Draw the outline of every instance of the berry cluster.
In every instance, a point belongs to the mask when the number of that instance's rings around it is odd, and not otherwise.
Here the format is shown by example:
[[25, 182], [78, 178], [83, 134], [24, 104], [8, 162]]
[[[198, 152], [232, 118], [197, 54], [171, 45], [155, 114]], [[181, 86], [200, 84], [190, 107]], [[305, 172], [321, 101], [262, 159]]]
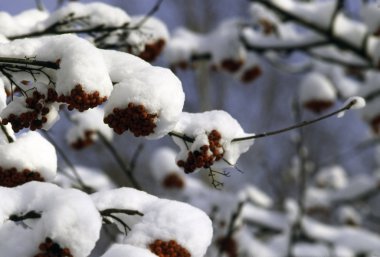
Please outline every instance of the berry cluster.
[[149, 135], [154, 132], [154, 128], [156, 127], [156, 120], [157, 114], [149, 114], [143, 105], [137, 105], [133, 103], [129, 103], [127, 108], [124, 109], [114, 108], [111, 114], [104, 118], [104, 123], [108, 124], [117, 134], [122, 134], [124, 131], [129, 130], [137, 137], [140, 136], [145, 136]]
[[74, 108], [82, 112], [90, 108], [93, 108], [101, 104], [107, 100], [107, 96], [101, 97], [98, 91], [96, 91], [92, 93], [87, 93], [87, 92], [83, 90], [82, 85], [78, 84], [71, 90], [70, 95], [61, 95], [57, 98], [59, 102], [63, 102], [68, 104], [68, 108], [69, 110], [73, 110]]
[[89, 146], [94, 143], [93, 136], [95, 132], [96, 131], [87, 130], [85, 131], [84, 132], [84, 136], [83, 138], [79, 138], [74, 142], [73, 142], [70, 144], [74, 149], [79, 150], [83, 149], [88, 146]]
[[51, 238], [47, 237], [45, 240], [45, 242], [40, 244], [39, 246], [39, 250], [42, 251], [34, 256], [35, 257], [73, 257], [73, 255], [71, 254], [69, 249], [67, 248], [62, 249], [60, 245], [52, 240]]
[[170, 189], [180, 189], [184, 187], [185, 186], [185, 182], [184, 181], [177, 173], [173, 172], [174, 173], [169, 173], [164, 179], [162, 182], [163, 187]]
[[309, 100], [303, 104], [305, 108], [306, 108], [318, 114], [329, 108], [334, 104], [332, 101], [328, 100]]
[[4, 169], [0, 167], [0, 186], [5, 187], [15, 187], [26, 183], [32, 181], [44, 181], [44, 178], [39, 174], [41, 173], [31, 171], [25, 168], [22, 172], [18, 172], [16, 168]]
[[191, 255], [188, 250], [184, 248], [180, 245], [174, 240], [171, 240], [167, 242], [160, 240], [155, 240], [154, 242], [149, 245], [149, 247], [150, 251], [160, 257], [191, 257]]
[[137, 56], [148, 62], [153, 62], [156, 58], [162, 51], [165, 45], [165, 41], [164, 39], [160, 39], [150, 44], [146, 44], [145, 47], [144, 51]]
[[258, 22], [262, 29], [262, 31], [264, 34], [265, 35], [270, 35], [274, 33], [277, 33], [277, 29], [275, 25], [270, 20], [262, 18]]
[[372, 118], [371, 124], [372, 130], [375, 132], [373, 133], [379, 134], [380, 132], [380, 115], [376, 116], [373, 120]]
[[238, 257], [238, 249], [236, 241], [231, 237], [221, 237], [219, 238], [218, 238], [216, 243], [221, 251], [222, 252], [226, 253], [228, 257]]
[[254, 66], [244, 71], [243, 75], [242, 73], [241, 81], [245, 83], [248, 83], [255, 80], [257, 78], [262, 74], [262, 71], [260, 67], [258, 66]]
[[2, 124], [5, 125], [11, 123], [13, 131], [17, 132], [24, 128], [29, 128], [32, 130], [40, 129], [48, 120], [46, 116], [50, 112], [49, 105], [57, 100], [57, 94], [53, 88], [48, 88], [46, 95], [36, 90], [31, 95], [26, 97], [25, 100], [26, 107], [28, 108], [28, 111], [22, 113], [16, 114], [18, 115], [12, 113], [10, 114], [2, 120]]
[[198, 168], [208, 168], [212, 166], [214, 162], [222, 159], [224, 153], [221, 143], [220, 145], [221, 134], [216, 130], [212, 130], [208, 135], [209, 145], [204, 145], [199, 148], [199, 150], [189, 151], [186, 161], [180, 159], [177, 163], [178, 166], [183, 168], [186, 173], [190, 173], [194, 172]]
[[235, 59], [226, 59], [221, 62], [221, 67], [225, 70], [233, 73], [237, 71], [243, 66], [244, 62], [242, 59], [233, 60]]

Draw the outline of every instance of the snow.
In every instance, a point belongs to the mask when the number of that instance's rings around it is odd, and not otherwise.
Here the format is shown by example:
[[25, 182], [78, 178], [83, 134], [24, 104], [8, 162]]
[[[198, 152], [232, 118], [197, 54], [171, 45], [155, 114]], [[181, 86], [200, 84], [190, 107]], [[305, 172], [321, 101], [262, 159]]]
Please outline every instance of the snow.
[[[364, 98], [357, 96], [351, 96], [353, 97], [349, 97], [344, 103], [343, 106], [347, 106], [350, 104], [351, 104], [351, 108], [349, 109], [361, 109], [365, 107], [366, 106], [366, 102]], [[341, 112], [340, 112], [337, 117], [340, 118], [344, 116], [345, 112], [345, 111]], [[365, 108], [363, 112], [366, 113], [364, 112], [370, 108]]]
[[161, 199], [138, 190], [130, 188], [122, 188], [93, 194], [92, 198], [99, 211], [107, 209], [120, 209], [137, 210], [144, 215], [139, 217], [114, 214], [125, 222], [131, 229], [125, 237], [124, 243], [133, 245], [142, 248], [146, 248], [157, 239], [165, 241], [174, 240], [189, 251], [193, 257], [203, 257], [211, 241], [212, 235], [212, 225], [210, 220], [204, 212], [187, 204], [170, 200]]
[[317, 186], [324, 188], [337, 189], [347, 186], [348, 180], [346, 172], [341, 166], [337, 165], [332, 165], [334, 166], [329, 166], [321, 168], [318, 172], [315, 179]]
[[[131, 30], [129, 35], [127, 41], [131, 41], [131, 45], [136, 45], [141, 44], [142, 48], [142, 52], [145, 48], [145, 44], [150, 44], [155, 42], [161, 39], [168, 43], [169, 39], [169, 32], [165, 24], [159, 19], [155, 17], [149, 17], [141, 26], [138, 30]], [[140, 16], [132, 16], [131, 18], [130, 27], [134, 27], [142, 21], [146, 16], [138, 15]]]
[[224, 152], [223, 155], [223, 159], [216, 162], [213, 166], [214, 168], [219, 169], [229, 167], [235, 165], [240, 155], [249, 150], [250, 146], [253, 144], [253, 140], [247, 140], [236, 142], [231, 142], [234, 138], [250, 136], [252, 134], [246, 134], [243, 130], [238, 122], [225, 111], [216, 110], [200, 113], [191, 113], [183, 112], [174, 130], [196, 140], [191, 144], [187, 142], [186, 143], [180, 138], [172, 137], [174, 141], [180, 148], [180, 152], [176, 160], [183, 160], [187, 158], [189, 151], [194, 151], [198, 150], [200, 146], [209, 144], [207, 136], [211, 131], [216, 130], [220, 133], [222, 137], [220, 141]]
[[[62, 248], [66, 247], [69, 248], [73, 256], [80, 257], [87, 257], [90, 253], [99, 237], [101, 225], [101, 218], [94, 206], [89, 196], [79, 190], [71, 189], [62, 189], [55, 185], [41, 182], [31, 182], [15, 188], [6, 188], [0, 187], [0, 197], [2, 200], [2, 204], [0, 208], [0, 247], [2, 255], [10, 257], [33, 256], [38, 253], [38, 246], [48, 237], [59, 244]], [[31, 211], [34, 211], [41, 214], [41, 218], [36, 219], [25, 222], [30, 229], [24, 227], [8, 219], [12, 215], [22, 215]], [[22, 247], [19, 246], [22, 241]]]
[[353, 20], [348, 17], [343, 13], [339, 13], [336, 18], [335, 22], [334, 23], [333, 32], [336, 36], [357, 47], [361, 47], [362, 44], [365, 37], [368, 32], [367, 27], [361, 22]]
[[307, 235], [317, 240], [318, 240], [349, 248], [357, 253], [364, 252], [380, 252], [380, 238], [378, 235], [360, 228], [342, 227], [335, 227], [327, 225], [322, 224], [316, 221], [311, 219], [306, 218], [301, 222], [304, 228]]
[[93, 108], [95, 109], [88, 110], [84, 112], [77, 112], [69, 116], [74, 124], [67, 130], [66, 138], [69, 144], [73, 144], [79, 140], [86, 140], [86, 132], [94, 132], [90, 136], [91, 140], [95, 143], [98, 139], [98, 132], [102, 134], [107, 140], [111, 142], [113, 138], [113, 133], [111, 129], [105, 124], [103, 122], [104, 111], [100, 108]]
[[[34, 57], [38, 60], [45, 61], [56, 62], [60, 59], [60, 68], [55, 72], [56, 78], [55, 88], [58, 95], [70, 95], [72, 89], [79, 84], [88, 93], [93, 93], [98, 90], [100, 97], [108, 97], [112, 90], [112, 84], [103, 57], [99, 51], [87, 41], [74, 35], [60, 35], [58, 36], [53, 36], [37, 38], [15, 40], [9, 43], [4, 44], [0, 44], [0, 55], [6, 57], [22, 58], [29, 57]], [[26, 78], [24, 77], [19, 78], [19, 81], [24, 79], [32, 81], [34, 79], [30, 76]], [[45, 69], [47, 73], [53, 75], [54, 73], [47, 69]], [[42, 74], [38, 77], [44, 77]]]
[[38, 30], [42, 30], [58, 22], [65, 20], [70, 14], [75, 19], [80, 18], [84, 18], [84, 21], [91, 27], [101, 26], [110, 27], [118, 27], [130, 22], [130, 17], [120, 8], [99, 2], [89, 3], [85, 4], [75, 2], [77, 3], [69, 3], [65, 6], [52, 13], [47, 20], [43, 22], [38, 25]]
[[16, 168], [18, 172], [22, 172], [25, 168], [31, 171], [39, 172], [42, 177], [47, 181], [52, 181], [56, 175], [57, 165], [57, 157], [55, 149], [53, 145], [36, 132], [30, 132], [20, 135], [15, 142], [7, 144], [0, 145], [0, 161], [2, 169]]
[[270, 228], [277, 231], [282, 231], [286, 229], [288, 225], [288, 221], [286, 216], [282, 213], [270, 210], [268, 210], [252, 205], [245, 205], [241, 214], [242, 219], [259, 227], [262, 226]]
[[359, 213], [353, 207], [349, 206], [343, 206], [338, 209], [338, 217], [339, 221], [341, 224], [356, 225], [360, 225], [362, 221], [362, 219]]
[[102, 257], [156, 257], [158, 256], [152, 253], [148, 250], [130, 245], [124, 244], [113, 244]]
[[273, 204], [273, 200], [266, 194], [262, 191], [253, 185], [247, 185], [246, 187], [239, 191], [238, 199], [243, 200], [248, 200], [256, 205], [260, 207], [266, 208], [270, 208]]
[[292, 0], [268, 0], [273, 4], [281, 9], [305, 20], [311, 23], [315, 24], [321, 28], [328, 28], [330, 24], [332, 17], [337, 1], [328, 1], [306, 2], [296, 2]]
[[293, 247], [292, 251], [292, 255], [296, 257], [315, 257], [330, 256], [330, 251], [328, 246], [324, 244], [319, 243], [315, 244], [309, 243], [296, 243]]
[[176, 156], [176, 152], [172, 149], [168, 147], [162, 147], [160, 148], [159, 148], [153, 153], [150, 164], [152, 172], [153, 177], [158, 181], [162, 183], [163, 181], [166, 177], [167, 176], [171, 174], [175, 174], [180, 178], [182, 178], [182, 180], [186, 180], [184, 175], [180, 170], [175, 161]]
[[135, 72], [151, 66], [148, 62], [145, 61], [140, 58], [130, 54], [112, 50], [100, 50], [101, 54], [102, 54], [108, 70], [109, 75], [113, 83], [117, 83], [121, 82], [125, 78], [133, 76]]
[[211, 220], [209, 218], [204, 212], [187, 204], [175, 201], [161, 199], [147, 207], [141, 222], [134, 225], [131, 231], [126, 238], [125, 243], [135, 245], [143, 248], [158, 239], [165, 241], [174, 240], [189, 251], [192, 257], [202, 257], [205, 255], [207, 248], [211, 242], [213, 232]]
[[304, 77], [301, 82], [300, 87], [299, 97], [301, 102], [304, 103], [314, 100], [329, 101], [334, 102], [336, 98], [336, 93], [334, 88], [332, 84], [323, 74], [316, 72], [311, 72]]
[[[107, 190], [114, 189], [116, 186], [105, 173], [103, 170], [96, 169], [77, 165], [76, 164], [75, 168], [81, 178], [87, 186], [97, 191], [102, 191]], [[79, 188], [80, 186], [74, 178], [73, 171], [69, 167], [62, 170], [62, 172], [58, 172], [53, 182], [63, 188]]]
[[167, 61], [172, 65], [176, 65], [182, 63], [189, 63], [191, 60], [191, 55], [199, 53], [206, 52], [205, 48], [202, 52], [202, 44], [203, 36], [194, 32], [190, 31], [185, 28], [181, 27], [174, 30], [174, 31], [168, 44], [164, 51], [164, 56]]
[[[221, 65], [222, 62], [228, 60], [242, 61], [243, 62], [245, 61], [246, 53], [245, 48], [241, 44], [239, 39], [240, 29], [241, 20], [234, 18], [224, 21], [213, 31], [205, 36], [204, 40], [201, 42], [206, 45], [204, 46], [212, 56], [212, 61], [214, 64]], [[213, 41], [213, 44], [208, 43]]]
[[182, 87], [181, 81], [168, 69], [152, 66], [137, 71], [120, 82], [115, 85], [111, 95], [105, 107], [105, 117], [112, 113], [115, 107], [116, 108], [122, 109], [127, 107], [130, 102], [136, 105], [143, 105], [148, 113], [153, 114], [157, 114], [155, 121], [156, 128], [155, 126], [153, 133], [149, 134], [146, 138], [151, 139], [157, 139], [164, 136], [174, 128], [178, 120], [183, 108], [185, 96]]
[[380, 27], [380, 16], [378, 10], [378, 3], [374, 2], [368, 2], [364, 4], [363, 3], [360, 13], [361, 18], [366, 25], [369, 31], [373, 33], [377, 31]]
[[5, 88], [4, 82], [0, 77], [0, 114], [4, 108], [5, 108], [7, 104], [6, 102], [7, 98]]
[[41, 22], [47, 19], [49, 15], [47, 12], [34, 9], [30, 9], [18, 14], [19, 15], [12, 16], [8, 13], [4, 12], [0, 12], [0, 34], [5, 35], [3, 36], [9, 37], [26, 34], [34, 31], [36, 25]]

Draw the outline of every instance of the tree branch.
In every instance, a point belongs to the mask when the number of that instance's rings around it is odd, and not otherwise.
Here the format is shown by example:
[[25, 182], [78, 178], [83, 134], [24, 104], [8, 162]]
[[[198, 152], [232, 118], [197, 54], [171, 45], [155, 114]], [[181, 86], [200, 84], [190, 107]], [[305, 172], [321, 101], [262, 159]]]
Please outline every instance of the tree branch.
[[9, 134], [6, 128], [3, 124], [0, 123], [0, 126], [3, 133], [7, 139], [8, 143], [13, 143], [14, 141], [13, 139]]
[[[357, 100], [355, 99], [354, 99], [341, 108], [335, 111], [312, 120], [307, 120], [291, 126], [277, 130], [262, 133], [246, 137], [235, 138], [230, 142], [236, 142], [255, 139], [279, 134], [295, 129], [307, 126], [312, 124], [323, 120], [336, 115], [342, 112], [346, 111], [350, 109], [355, 105]], [[179, 132], [173, 131], [172, 131], [167, 134], [170, 135], [170, 136], [180, 138], [186, 142], [193, 143], [195, 139], [184, 134]]]
[[121, 157], [113, 146], [105, 137], [102, 133], [98, 131], [97, 133], [102, 142], [107, 148], [109, 150], [121, 169], [123, 170], [125, 174], [129, 179], [131, 183], [133, 186], [134, 187], [139, 190], [142, 190], [142, 188], [140, 184], [138, 183], [133, 174], [133, 170], [128, 166], [124, 163], [123, 158]]
[[359, 48], [352, 44], [334, 35], [328, 31], [318, 26], [317, 25], [291, 13], [285, 11], [272, 2], [265, 0], [247, 0], [253, 2], [257, 2], [278, 13], [282, 15], [287, 19], [293, 20], [306, 27], [312, 30], [321, 34], [327, 38], [329, 42], [340, 48], [348, 50], [363, 58], [366, 61], [371, 63], [371, 59], [366, 53], [365, 48]]

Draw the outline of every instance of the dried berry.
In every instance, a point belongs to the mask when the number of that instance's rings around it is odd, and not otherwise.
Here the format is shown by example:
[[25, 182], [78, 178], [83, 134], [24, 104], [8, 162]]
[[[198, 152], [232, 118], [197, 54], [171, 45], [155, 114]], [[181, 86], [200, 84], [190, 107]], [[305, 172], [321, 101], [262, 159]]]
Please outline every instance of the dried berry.
[[76, 109], [80, 111], [84, 111], [90, 108], [93, 108], [101, 104], [107, 100], [107, 96], [101, 97], [99, 92], [97, 91], [96, 91], [92, 93], [87, 93], [87, 92], [83, 90], [82, 85], [77, 84], [75, 88], [71, 90], [70, 95], [61, 95], [57, 98], [59, 102], [63, 102], [68, 104], [68, 109], [71, 110]]
[[0, 186], [7, 187], [15, 187], [26, 183], [32, 181], [44, 181], [44, 177], [41, 177], [40, 173], [31, 171], [25, 168], [22, 172], [18, 172], [16, 168], [4, 169], [0, 166]]
[[379, 134], [380, 132], [380, 115], [376, 116], [373, 120], [372, 118], [371, 125], [372, 129], [374, 133]]
[[4, 125], [11, 123], [13, 131], [17, 132], [24, 128], [29, 128], [32, 130], [41, 129], [43, 125], [48, 121], [46, 116], [49, 112], [49, 105], [57, 100], [57, 94], [53, 88], [48, 88], [46, 95], [36, 90], [25, 98], [26, 107], [29, 108], [27, 112], [17, 114], [10, 114], [6, 117], [3, 118], [2, 123]]
[[129, 103], [127, 108], [124, 109], [114, 108], [112, 113], [104, 118], [104, 123], [108, 124], [117, 134], [122, 134], [124, 131], [129, 130], [137, 137], [140, 136], [145, 136], [149, 135], [153, 133], [156, 126], [156, 122], [157, 114], [148, 113], [143, 105], [137, 105], [133, 103]]
[[188, 250], [183, 247], [176, 242], [175, 240], [165, 241], [159, 240], [155, 240], [154, 242], [149, 245], [149, 247], [150, 251], [160, 257], [191, 257], [191, 255]]
[[226, 253], [228, 257], [238, 257], [238, 249], [236, 241], [231, 237], [221, 237], [219, 238], [218, 238], [216, 243], [221, 251], [222, 252]]
[[332, 101], [328, 100], [309, 100], [303, 104], [305, 108], [306, 108], [318, 114], [329, 108], [334, 104]]
[[60, 245], [52, 240], [51, 238], [47, 237], [44, 242], [39, 245], [39, 250], [42, 251], [34, 256], [35, 257], [73, 257], [73, 256], [68, 248], [64, 248], [62, 249]]
[[216, 130], [212, 130], [208, 135], [209, 145], [204, 145], [199, 148], [199, 150], [191, 151], [188, 152], [187, 160], [179, 160], [177, 163], [178, 166], [183, 168], [186, 173], [190, 173], [194, 172], [198, 168], [208, 168], [212, 166], [214, 162], [222, 159], [224, 153], [221, 143], [220, 145], [221, 134]]
[[78, 139], [74, 142], [73, 142], [70, 144], [74, 149], [79, 150], [83, 149], [84, 148], [93, 144], [94, 143], [93, 136], [95, 133], [95, 131], [87, 130], [84, 133], [84, 137], [82, 138], [76, 138]]
[[165, 188], [172, 189], [180, 189], [184, 187], [185, 186], [185, 182], [184, 181], [177, 173], [173, 172], [174, 173], [169, 173], [164, 179], [162, 183]]
[[247, 83], [248, 83], [255, 80], [260, 76], [261, 76], [262, 72], [261, 68], [258, 66], [253, 66], [253, 67], [248, 69], [244, 71], [241, 78], [242, 82]]
[[239, 70], [242, 66], [244, 63], [245, 62], [241, 59], [236, 60], [230, 59], [226, 59], [221, 62], [221, 67], [225, 70], [231, 72], [235, 72]]
[[144, 60], [149, 62], [153, 62], [162, 51], [165, 45], [165, 40], [161, 39], [160, 39], [155, 42], [148, 44], [145, 45], [145, 47], [144, 51], [139, 54], [138, 56]]

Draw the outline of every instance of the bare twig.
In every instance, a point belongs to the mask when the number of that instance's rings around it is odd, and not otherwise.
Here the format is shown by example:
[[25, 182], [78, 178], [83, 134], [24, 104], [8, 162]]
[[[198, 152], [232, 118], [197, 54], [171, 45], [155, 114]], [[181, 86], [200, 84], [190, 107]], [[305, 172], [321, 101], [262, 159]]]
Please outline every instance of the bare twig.
[[80, 176], [74, 165], [70, 160], [65, 153], [50, 135], [47, 131], [41, 130], [42, 132], [45, 136], [53, 145], [64, 161], [66, 163], [73, 173], [79, 185], [84, 191], [88, 192], [92, 192], [94, 191], [91, 187], [87, 186], [83, 180]]
[[37, 219], [42, 217], [41, 213], [38, 213], [34, 211], [30, 211], [25, 214], [21, 215], [15, 215], [15, 214], [10, 216], [9, 219], [10, 220], [15, 222], [19, 222], [28, 219]]
[[13, 139], [8, 132], [6, 128], [3, 124], [0, 123], [0, 126], [3, 133], [7, 139], [8, 143], [13, 143], [14, 141]]
[[[352, 108], [352, 106], [356, 104], [356, 100], [354, 99], [341, 108], [335, 111], [312, 120], [307, 120], [291, 126], [277, 130], [262, 133], [246, 137], [234, 138], [231, 142], [236, 142], [250, 140], [280, 134], [291, 130], [307, 126], [323, 120], [331, 117], [348, 110]], [[181, 133], [174, 131], [167, 133], [171, 136], [179, 138], [187, 142], [192, 143], [194, 142], [194, 138], [188, 136], [182, 133]]]
[[125, 174], [128, 178], [133, 186], [134, 187], [137, 189], [141, 190], [142, 188], [140, 184], [137, 181], [133, 174], [133, 170], [130, 165], [126, 165], [123, 159], [119, 154], [112, 144], [108, 141], [102, 133], [98, 131], [97, 133], [99, 137], [102, 142], [107, 148], [110, 152], [118, 164], [120, 168], [124, 171]]

